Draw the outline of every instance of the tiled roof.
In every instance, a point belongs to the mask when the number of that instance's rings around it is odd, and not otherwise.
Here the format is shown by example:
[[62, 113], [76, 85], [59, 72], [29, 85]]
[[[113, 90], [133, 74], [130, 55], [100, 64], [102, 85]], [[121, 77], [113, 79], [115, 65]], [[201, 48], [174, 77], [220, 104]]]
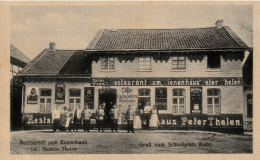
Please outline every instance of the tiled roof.
[[87, 65], [86, 61], [87, 61], [83, 51], [79, 50], [56, 50], [52, 51], [47, 49], [44, 49], [36, 58], [17, 75], [64, 75], [68, 74], [73, 75], [78, 75], [78, 74], [82, 75], [86, 74]]
[[26, 64], [30, 62], [31, 60], [25, 55], [24, 54], [23, 52], [22, 52], [14, 46], [15, 45], [10, 44], [10, 54], [11, 58], [14, 58], [22, 63]]
[[178, 29], [121, 29], [113, 30], [107, 29], [99, 31], [87, 48], [87, 50], [143, 50], [147, 49], [156, 50], [194, 49], [212, 49], [235, 48], [249, 48], [229, 27], [226, 26], [221, 28], [214, 27], [206, 28]]

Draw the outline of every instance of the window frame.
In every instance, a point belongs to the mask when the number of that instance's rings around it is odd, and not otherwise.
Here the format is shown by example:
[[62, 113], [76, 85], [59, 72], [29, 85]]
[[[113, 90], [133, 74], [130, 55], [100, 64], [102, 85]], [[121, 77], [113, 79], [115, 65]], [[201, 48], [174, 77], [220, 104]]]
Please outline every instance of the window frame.
[[[138, 97], [151, 97], [151, 89], [147, 88], [139, 88], [138, 91]], [[144, 93], [144, 95], [140, 95], [139, 92], [141, 90], [149, 90], [149, 95], [145, 95]], [[144, 92], [145, 94], [145, 91]]]
[[[81, 105], [81, 97], [82, 93], [81, 95], [81, 89], [79, 88], [69, 88], [68, 91], [69, 91], [68, 96], [69, 104], [69, 108], [72, 110], [74, 110], [76, 105], [79, 104], [80, 107]], [[71, 90], [79, 90], [80, 92], [79, 91], [80, 95], [78, 96], [71, 96]], [[73, 103], [70, 103], [70, 100], [73, 100]], [[77, 100], [79, 100], [79, 103], [77, 103]], [[73, 107], [71, 107], [71, 104], [73, 104]]]
[[[114, 71], [115, 69], [115, 57], [101, 57], [101, 71]], [[108, 59], [106, 60], [107, 66], [105, 68], [103, 67], [104, 65], [103, 66], [104, 60], [104, 59]], [[110, 59], [113, 59], [113, 66], [111, 67], [110, 63]]]
[[[51, 110], [52, 96], [52, 89], [48, 88], [40, 88], [39, 91], [39, 102], [40, 108], [39, 109], [39, 113], [50, 113], [53, 112]], [[49, 96], [42, 96], [41, 93], [43, 90], [50, 90], [50, 94], [51, 93]], [[42, 99], [44, 99], [44, 111], [42, 112], [41, 109], [41, 103], [42, 105], [41, 100]], [[49, 112], [47, 112], [47, 100], [49, 100], [50, 98], [50, 105]]]
[[[151, 56], [142, 56], [138, 57], [138, 71], [151, 71], [151, 66], [152, 68], [151, 64], [152, 66], [151, 62], [151, 58], [152, 60]], [[149, 65], [149, 68], [146, 68], [146, 66], [148, 66], [148, 65], [146, 65], [145, 66], [145, 62], [148, 62], [148, 61], [144, 60], [147, 58], [149, 58]], [[141, 63], [140, 59], [143, 58], [143, 62], [142, 60], [143, 64], [143, 65], [140, 65], [140, 61]], [[140, 67], [142, 66], [143, 68]]]
[[[221, 55], [217, 53], [213, 53], [211, 54], [207, 54], [207, 70], [214, 70], [212, 71], [217, 70], [221, 70]], [[209, 67], [210, 61], [208, 61], [212, 59], [209, 59], [209, 56], [215, 56], [215, 58], [212, 58], [215, 60], [217, 56], [219, 59], [219, 67], [217, 68]]]
[[[185, 71], [186, 69], [186, 56], [184, 55], [176, 55], [172, 56], [172, 69], [174, 71]], [[184, 68], [179, 68], [179, 65], [181, 61], [185, 62], [184, 63]], [[173, 68], [174, 63], [173, 62], [176, 61], [177, 62], [177, 67], [175, 68]], [[181, 58], [179, 57], [184, 57], [184, 60], [179, 59]], [[177, 58], [175, 61], [174, 58], [174, 57], [178, 57]]]
[[[172, 114], [177, 115], [184, 115], [186, 111], [186, 89], [182, 88], [176, 88], [172, 89], [172, 91]], [[180, 113], [180, 106], [182, 106], [182, 104], [180, 104], [180, 99], [182, 98], [184, 99], [183, 106], [183, 113]], [[176, 104], [173, 103], [173, 99], [177, 99], [177, 108], [177, 113], [173, 112], [174, 111], [173, 109], [176, 105]], [[178, 90], [178, 96], [174, 96], [174, 90]], [[183, 96], [180, 96], [179, 94], [180, 90], [183, 90], [184, 92]]]
[[[217, 88], [208, 88], [207, 91], [207, 114], [212, 115], [220, 115], [221, 113], [221, 89]], [[214, 91], [213, 91], [213, 95], [208, 96], [210, 95], [208, 95], [208, 90], [218, 90], [219, 91], [219, 95], [214, 95]], [[219, 113], [216, 113], [216, 109], [215, 104], [216, 106], [215, 101], [215, 99], [219, 99], [218, 106], [219, 104]], [[209, 106], [208, 99], [211, 98], [211, 102], [212, 101], [210, 105], [212, 106], [212, 113], [209, 113]]]

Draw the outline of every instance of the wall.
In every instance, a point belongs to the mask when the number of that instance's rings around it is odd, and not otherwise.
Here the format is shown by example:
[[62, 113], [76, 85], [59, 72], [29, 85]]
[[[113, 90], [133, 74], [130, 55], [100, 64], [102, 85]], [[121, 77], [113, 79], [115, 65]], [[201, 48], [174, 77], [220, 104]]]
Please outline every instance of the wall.
[[121, 64], [118, 60], [115, 56], [115, 70], [111, 71], [101, 71], [101, 58], [98, 62], [92, 61], [92, 77], [107, 77], [105, 76], [112, 77], [242, 77], [242, 63], [240, 60], [234, 61], [227, 60], [227, 62], [221, 57], [221, 69], [216, 71], [208, 70], [207, 67], [207, 56], [204, 56], [202, 61], [191, 61], [186, 57], [186, 70], [182, 71], [172, 71], [172, 58], [170, 58], [168, 62], [163, 61], [162, 64], [159, 60], [157, 63], [151, 57], [151, 65], [152, 71], [138, 71], [138, 57], [136, 57], [132, 63], [128, 60], [127, 64], [124, 60]]
[[[25, 82], [25, 93], [27, 93], [27, 89], [30, 87], [38, 87], [37, 93], [38, 95], [38, 103], [36, 104], [27, 104], [27, 97], [25, 97], [25, 102], [24, 113], [39, 113], [40, 109], [39, 96], [39, 89], [44, 88], [52, 89], [51, 110], [55, 109], [55, 108], [57, 104], [55, 104], [55, 85], [58, 84], [54, 82], [50, 83], [46, 82], [39, 83], [31, 83]], [[74, 88], [81, 89], [81, 105], [80, 103], [81, 110], [84, 106], [84, 87], [88, 87], [91, 85], [88, 83], [70, 83], [64, 82], [65, 86], [65, 104], [60, 104], [60, 108], [61, 110], [63, 106], [69, 106], [69, 89]], [[94, 105], [96, 105], [95, 103]], [[94, 113], [94, 110], [93, 111]]]

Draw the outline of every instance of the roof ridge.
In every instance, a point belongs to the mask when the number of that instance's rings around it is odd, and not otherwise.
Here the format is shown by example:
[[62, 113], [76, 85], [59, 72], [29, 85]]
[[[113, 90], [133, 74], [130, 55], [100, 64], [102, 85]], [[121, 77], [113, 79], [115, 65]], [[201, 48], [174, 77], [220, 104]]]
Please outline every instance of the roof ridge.
[[105, 30], [179, 30], [188, 29], [186, 30], [191, 29], [205, 29], [214, 28], [218, 28], [216, 27], [212, 26], [214, 27], [201, 27], [187, 28], [152, 28], [148, 29], [142, 28], [122, 28], [112, 29], [114, 28], [108, 29], [102, 29]]

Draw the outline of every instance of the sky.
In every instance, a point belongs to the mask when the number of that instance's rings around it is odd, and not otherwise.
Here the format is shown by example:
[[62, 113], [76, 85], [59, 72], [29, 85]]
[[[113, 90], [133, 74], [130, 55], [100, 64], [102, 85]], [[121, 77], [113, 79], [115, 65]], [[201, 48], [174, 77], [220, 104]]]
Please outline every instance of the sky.
[[211, 27], [215, 26], [216, 19], [224, 19], [224, 26], [230, 26], [233, 31], [249, 46], [252, 46], [252, 32], [241, 28], [241, 24], [252, 28], [253, 24], [253, 7], [249, 5], [213, 5], [202, 5], [188, 5], [184, 6], [176, 5], [107, 5], [93, 5], [89, 6], [11, 6], [11, 33], [10, 37], [11, 43], [15, 46], [31, 59], [35, 58], [42, 50], [49, 47], [49, 42], [56, 42], [56, 49], [85, 49], [97, 32], [101, 29], [135, 29], [172, 28], [190, 28]]

